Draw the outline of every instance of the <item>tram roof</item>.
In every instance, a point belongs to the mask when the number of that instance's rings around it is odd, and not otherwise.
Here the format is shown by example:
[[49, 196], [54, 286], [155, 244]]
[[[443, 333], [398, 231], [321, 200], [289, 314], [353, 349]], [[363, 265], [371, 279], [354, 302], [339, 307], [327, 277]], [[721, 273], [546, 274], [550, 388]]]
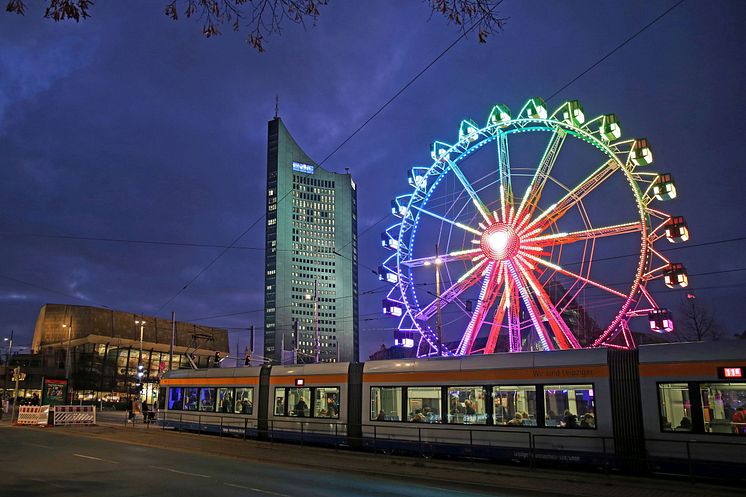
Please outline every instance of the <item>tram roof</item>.
[[712, 342], [698, 342], [668, 343], [644, 345], [639, 347], [639, 363], [655, 363], [688, 362], [739, 360], [746, 364], [746, 343], [735, 340]]
[[261, 367], [255, 367], [221, 368], [197, 369], [182, 369], [170, 371], [164, 374], [163, 378], [171, 379], [182, 378], [222, 378], [245, 377], [257, 377], [260, 375]]
[[497, 369], [531, 368], [569, 366], [578, 366], [606, 364], [606, 349], [582, 349], [545, 352], [527, 352], [503, 353], [442, 358], [437, 357], [413, 359], [399, 359], [367, 362], [364, 369], [365, 373], [436, 371], [459, 371]]

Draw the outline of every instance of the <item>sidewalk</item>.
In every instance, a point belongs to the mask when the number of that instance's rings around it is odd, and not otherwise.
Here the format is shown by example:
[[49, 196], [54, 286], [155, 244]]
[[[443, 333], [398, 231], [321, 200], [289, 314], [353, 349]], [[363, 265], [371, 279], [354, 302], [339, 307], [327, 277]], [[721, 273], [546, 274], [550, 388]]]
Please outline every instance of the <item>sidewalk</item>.
[[360, 473], [386, 478], [417, 480], [430, 483], [443, 482], [484, 490], [510, 489], [582, 497], [700, 497], [704, 496], [729, 497], [738, 492], [736, 488], [688, 481], [684, 476], [673, 479], [658, 477], [645, 478], [595, 472], [556, 470], [543, 468], [533, 469], [527, 467], [492, 463], [391, 456], [349, 450], [247, 440], [164, 430], [160, 426], [143, 424], [141, 416], [135, 424], [125, 424], [126, 414], [110, 412], [99, 417], [99, 426], [56, 427], [49, 434], [100, 438], [116, 442], [229, 457], [270, 464]]

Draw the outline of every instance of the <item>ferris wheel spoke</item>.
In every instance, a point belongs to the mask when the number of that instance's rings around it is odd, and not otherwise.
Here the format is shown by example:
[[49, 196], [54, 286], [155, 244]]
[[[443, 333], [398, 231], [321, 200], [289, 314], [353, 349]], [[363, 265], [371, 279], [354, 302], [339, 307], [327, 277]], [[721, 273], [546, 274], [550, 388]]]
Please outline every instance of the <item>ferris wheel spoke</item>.
[[474, 342], [490, 309], [493, 305], [498, 294], [498, 290], [502, 283], [502, 263], [498, 263], [492, 262], [487, 269], [483, 284], [475, 310], [459, 345], [457, 354], [471, 354]]
[[512, 182], [510, 170], [510, 166], [508, 142], [508, 136], [504, 133], [500, 132], [497, 139], [497, 145], [498, 167], [500, 191], [500, 200], [501, 218], [504, 223], [508, 218], [508, 214], [513, 208], [513, 197]]
[[410, 206], [416, 210], [424, 214], [445, 222], [476, 235], [481, 235], [481, 232], [469, 226], [464, 224], [447, 218], [434, 213], [430, 211], [414, 205]]
[[596, 287], [600, 289], [622, 298], [627, 299], [627, 295], [602, 284], [567, 270], [557, 265], [530, 254], [523, 253], [524, 256], [558, 272], [561, 274], [565, 275]]
[[620, 166], [614, 159], [610, 159], [566, 194], [565, 196], [556, 203], [547, 208], [542, 214], [533, 219], [530, 223], [520, 230], [521, 234], [532, 230], [537, 224], [541, 223], [540, 230], [541, 230], [554, 223], [563, 216], [583, 199], [587, 195], [612, 175]]
[[537, 245], [543, 247], [557, 245], [562, 245], [576, 242], [612, 236], [641, 232], [643, 229], [642, 222], [633, 222], [567, 233], [558, 233], [530, 238], [525, 239], [526, 244]]
[[448, 254], [437, 256], [433, 256], [403, 261], [400, 263], [408, 267], [414, 267], [429, 266], [435, 264], [445, 264], [456, 261], [460, 261], [478, 258], [482, 251], [482, 250], [478, 248], [476, 249], [470, 249], [452, 252]]
[[535, 303], [526, 289], [515, 267], [513, 262], [508, 261], [506, 264], [510, 273], [510, 275], [523, 303], [526, 308], [530, 318], [544, 350], [553, 350], [554, 348], [544, 327], [539, 320], [539, 313]]
[[470, 183], [457, 164], [449, 160], [450, 167], [469, 195], [476, 208], [488, 224], [492, 224], [495, 220], [490, 216], [487, 208], [483, 201], [481, 200], [476, 191]]
[[[457, 282], [443, 292], [442, 292], [439, 300], [441, 309], [455, 300], [466, 290], [482, 279], [482, 275], [479, 269], [484, 267], [488, 260], [484, 259], [474, 265], [471, 269], [461, 276]], [[438, 305], [438, 299], [435, 295], [435, 299], [413, 317], [419, 321], [427, 321], [436, 314]]]
[[554, 131], [550, 139], [546, 149], [516, 213], [516, 219], [519, 224], [522, 223], [521, 218], [528, 220], [533, 213], [539, 201], [541, 194], [567, 135], [567, 132], [558, 126]]
[[560, 349], [581, 348], [580, 344], [552, 302], [546, 291], [531, 270], [526, 269], [521, 265], [517, 265], [524, 277], [531, 287], [536, 297], [537, 301], [544, 312], [544, 315], [551, 328]]

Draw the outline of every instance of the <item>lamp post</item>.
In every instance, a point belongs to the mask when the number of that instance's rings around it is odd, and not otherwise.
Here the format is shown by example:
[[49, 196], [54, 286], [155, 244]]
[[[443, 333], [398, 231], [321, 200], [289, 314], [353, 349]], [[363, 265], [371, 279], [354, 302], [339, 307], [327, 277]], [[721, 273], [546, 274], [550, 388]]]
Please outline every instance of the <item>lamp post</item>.
[[438, 356], [442, 357], [443, 353], [442, 334], [441, 300], [440, 287], [440, 267], [442, 263], [442, 260], [439, 256], [439, 247], [437, 243], [435, 246], [435, 253], [436, 257], [435, 261], [436, 271], [436, 289], [437, 311], [437, 326], [438, 348]]
[[70, 403], [72, 403], [72, 390], [70, 386], [71, 359], [71, 347], [72, 325], [72, 316], [71, 314], [68, 324], [62, 324], [62, 328], [67, 328], [68, 334], [66, 349], [65, 372], [66, 386], [68, 390], [68, 395]]
[[3, 395], [5, 395], [7, 388], [7, 374], [9, 366], [10, 359], [12, 351], [13, 338], [14, 330], [11, 330], [10, 338], [4, 336], [3, 341], [8, 343], [4, 372]]
[[144, 367], [142, 361], [143, 335], [145, 322], [146, 321], [142, 320], [135, 320], [135, 324], [140, 326], [139, 344], [139, 348], [138, 363], [136, 375], [136, 386], [140, 387], [142, 385], [144, 374]]
[[[320, 345], [318, 313], [318, 281], [314, 278], [314, 291], [313, 295], [314, 305], [314, 355], [315, 363], [320, 363]], [[305, 299], [310, 301], [311, 295], [306, 293]]]

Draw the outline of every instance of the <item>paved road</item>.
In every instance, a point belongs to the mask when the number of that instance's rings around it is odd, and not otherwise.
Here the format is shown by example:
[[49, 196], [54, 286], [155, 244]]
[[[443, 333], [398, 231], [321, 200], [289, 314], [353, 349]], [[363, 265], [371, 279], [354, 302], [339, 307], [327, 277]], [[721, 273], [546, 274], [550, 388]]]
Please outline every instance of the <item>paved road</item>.
[[49, 496], [145, 496], [154, 495], [187, 497], [193, 495], [302, 497], [307, 496], [386, 496], [429, 497], [448, 496], [543, 497], [732, 497], [736, 487], [689, 481], [682, 477], [668, 479], [611, 474], [452, 460], [424, 460], [414, 457], [385, 456], [373, 453], [176, 432], [149, 425], [124, 423], [124, 412], [107, 412], [99, 418], [99, 426], [42, 428], [12, 426], [4, 419], [0, 424], [0, 497]]
[[[203, 454], [125, 444], [103, 439], [83, 437], [50, 429], [13, 427], [0, 425], [0, 438], [5, 449], [0, 452], [0, 466], [3, 470], [0, 485], [0, 496], [16, 497], [39, 496], [152, 496], [206, 497], [214, 495], [272, 497], [398, 496], [407, 497], [471, 496], [526, 497], [526, 492], [496, 490], [494, 484], [482, 491], [448, 483], [424, 483], [328, 470], [303, 468]], [[554, 494], [531, 493], [533, 495], [550, 497]], [[220, 443], [216, 436], [211, 442]]]

